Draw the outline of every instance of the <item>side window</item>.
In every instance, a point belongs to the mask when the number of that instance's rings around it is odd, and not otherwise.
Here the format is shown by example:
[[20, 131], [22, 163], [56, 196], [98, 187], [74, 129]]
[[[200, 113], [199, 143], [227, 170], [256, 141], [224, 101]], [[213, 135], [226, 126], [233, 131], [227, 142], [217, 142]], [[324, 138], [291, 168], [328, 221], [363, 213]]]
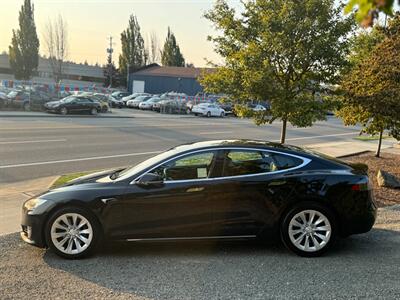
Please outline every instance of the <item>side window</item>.
[[265, 154], [259, 151], [251, 150], [230, 150], [226, 153], [223, 168], [222, 176], [234, 176], [256, 174], [269, 172], [274, 170], [274, 166], [272, 158], [267, 154]]
[[271, 172], [293, 168], [302, 164], [304, 160], [284, 154], [270, 153], [265, 151], [247, 150], [231, 150], [226, 153], [222, 172], [222, 176], [234, 176], [247, 175]]
[[172, 181], [175, 180], [186, 180], [201, 179], [208, 178], [211, 171], [212, 165], [216, 151], [208, 151], [194, 154], [190, 154], [186, 156], [172, 161], [162, 165], [153, 170], [152, 173], [155, 173], [163, 177], [164, 180]]
[[303, 160], [295, 157], [282, 154], [278, 154], [275, 153], [271, 154], [276, 166], [278, 170], [283, 170], [296, 167], [302, 164], [303, 162]]

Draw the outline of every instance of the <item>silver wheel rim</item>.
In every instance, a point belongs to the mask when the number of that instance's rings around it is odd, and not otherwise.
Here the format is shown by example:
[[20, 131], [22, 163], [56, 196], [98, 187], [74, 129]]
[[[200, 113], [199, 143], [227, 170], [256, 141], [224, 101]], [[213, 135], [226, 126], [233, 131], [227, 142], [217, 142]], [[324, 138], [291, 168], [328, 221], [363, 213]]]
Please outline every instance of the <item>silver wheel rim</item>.
[[92, 115], [96, 115], [97, 114], [97, 110], [96, 109], [92, 109], [92, 113], [91, 111]]
[[61, 111], [62, 114], [65, 115], [67, 114], [67, 109], [66, 108], [62, 108]]
[[299, 249], [306, 252], [315, 252], [325, 247], [328, 243], [331, 237], [332, 232], [331, 225], [328, 219], [325, 215], [318, 211], [314, 210], [305, 210], [296, 214], [290, 221], [288, 231], [290, 239], [294, 246]]
[[58, 217], [53, 223], [51, 227], [51, 238], [54, 245], [58, 250], [66, 254], [77, 254], [81, 253], [87, 249], [91, 243], [93, 236], [93, 231], [92, 227], [90, 223], [86, 218], [79, 214], [75, 213], [67, 213]]

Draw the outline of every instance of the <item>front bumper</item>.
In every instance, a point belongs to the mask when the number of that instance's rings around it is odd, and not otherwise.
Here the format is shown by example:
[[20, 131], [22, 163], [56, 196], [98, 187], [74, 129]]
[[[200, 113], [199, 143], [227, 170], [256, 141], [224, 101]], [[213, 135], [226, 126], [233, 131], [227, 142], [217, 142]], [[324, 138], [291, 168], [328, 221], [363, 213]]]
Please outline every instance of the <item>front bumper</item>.
[[46, 247], [46, 244], [44, 234], [44, 225], [45, 219], [43, 215], [29, 215], [27, 211], [24, 208], [22, 212], [21, 227], [22, 229], [20, 233], [22, 240], [32, 245], [42, 248]]

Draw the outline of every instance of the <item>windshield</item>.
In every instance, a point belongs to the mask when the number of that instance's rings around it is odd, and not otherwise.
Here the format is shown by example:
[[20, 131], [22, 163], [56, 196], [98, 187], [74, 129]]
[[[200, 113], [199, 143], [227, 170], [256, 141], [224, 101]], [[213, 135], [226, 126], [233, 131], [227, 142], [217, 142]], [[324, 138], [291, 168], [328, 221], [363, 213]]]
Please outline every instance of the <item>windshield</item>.
[[136, 165], [126, 169], [120, 173], [116, 179], [116, 181], [124, 180], [138, 174], [149, 168], [154, 165], [155, 165], [172, 156], [178, 152], [176, 148], [174, 148], [164, 152], [163, 152], [140, 163]]

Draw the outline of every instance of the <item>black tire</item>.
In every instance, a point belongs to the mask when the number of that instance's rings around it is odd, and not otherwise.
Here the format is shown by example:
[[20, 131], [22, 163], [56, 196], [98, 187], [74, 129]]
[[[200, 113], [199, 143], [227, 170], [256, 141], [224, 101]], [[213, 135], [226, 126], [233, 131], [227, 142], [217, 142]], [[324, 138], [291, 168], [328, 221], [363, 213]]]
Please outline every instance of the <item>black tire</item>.
[[[103, 236], [102, 232], [101, 227], [98, 222], [94, 215], [88, 211], [82, 208], [78, 207], [64, 207], [54, 212], [47, 221], [44, 229], [46, 242], [49, 248], [56, 254], [61, 257], [69, 259], [77, 259], [81, 258], [86, 257], [94, 253], [94, 252], [102, 242]], [[51, 234], [51, 229], [54, 222], [61, 216], [66, 214], [78, 214], [82, 216], [87, 219], [90, 223], [92, 229], [93, 235], [91, 241], [89, 245], [86, 249], [81, 252], [77, 254], [70, 254], [60, 251], [57, 247], [53, 242]]]
[[30, 104], [28, 103], [24, 103], [23, 107], [24, 111], [30, 111], [31, 109], [30, 108]]
[[68, 109], [66, 107], [62, 107], [60, 110], [60, 113], [63, 115], [67, 115], [68, 113]]
[[[330, 209], [316, 202], [302, 202], [293, 207], [284, 217], [280, 229], [280, 233], [282, 241], [289, 250], [300, 256], [307, 257], [316, 257], [322, 255], [330, 248], [336, 237], [336, 223], [334, 215]], [[324, 216], [328, 222], [323, 221], [316, 226], [317, 230], [310, 229], [310, 227], [302, 229], [298, 226], [291, 224], [292, 219], [298, 221], [297, 223], [302, 223], [301, 219], [299, 215], [305, 214], [307, 217], [307, 211], [314, 211], [319, 213], [314, 216], [313, 220], [315, 221], [324, 220]], [[301, 230], [298, 235], [290, 234], [289, 232], [289, 228], [298, 228], [293, 231]], [[300, 245], [296, 246], [292, 240], [300, 238], [301, 234], [305, 237], [300, 240]], [[302, 247], [301, 242], [304, 241], [303, 248], [307, 242], [309, 240], [308, 244], [309, 250], [307, 251], [298, 247]], [[329, 226], [331, 230], [319, 231], [318, 228], [324, 228]], [[325, 237], [327, 241], [324, 240], [314, 234], [318, 234]], [[309, 212], [307, 221], [309, 222], [311, 214]], [[318, 245], [313, 242], [315, 240]], [[294, 217], [298, 215], [297, 219]], [[306, 230], [312, 230], [310, 232]]]
[[209, 110], [206, 115], [207, 117], [211, 117], [211, 112]]
[[220, 117], [223, 118], [225, 117], [225, 113], [223, 112], [221, 112]]
[[97, 115], [98, 114], [98, 110], [96, 108], [92, 108], [90, 112], [91, 115]]

